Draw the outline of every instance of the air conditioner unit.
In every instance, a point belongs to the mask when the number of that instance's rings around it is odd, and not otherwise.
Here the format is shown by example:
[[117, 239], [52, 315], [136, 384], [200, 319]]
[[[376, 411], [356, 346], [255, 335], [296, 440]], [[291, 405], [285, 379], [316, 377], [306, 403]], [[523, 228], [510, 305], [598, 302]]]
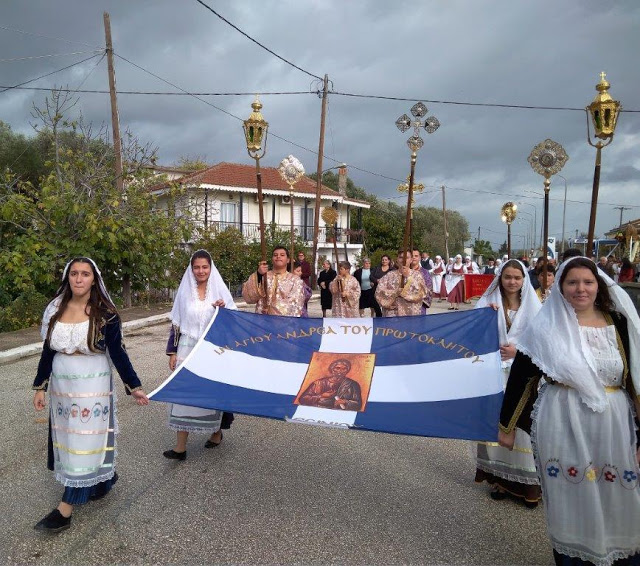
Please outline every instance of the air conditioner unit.
[[281, 196], [281, 203], [285, 205], [290, 205], [291, 203], [291, 196], [289, 195], [285, 195]]

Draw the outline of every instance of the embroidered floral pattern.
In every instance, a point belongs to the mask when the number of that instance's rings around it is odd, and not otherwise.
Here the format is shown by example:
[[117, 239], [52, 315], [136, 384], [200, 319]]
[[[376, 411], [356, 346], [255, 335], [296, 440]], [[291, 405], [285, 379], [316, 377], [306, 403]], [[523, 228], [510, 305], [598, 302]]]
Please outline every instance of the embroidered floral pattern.
[[62, 403], [58, 403], [55, 410], [58, 417], [62, 417], [66, 420], [73, 420], [79, 418], [81, 422], [86, 423], [93, 419], [99, 419], [106, 421], [109, 417], [110, 408], [108, 404], [97, 402], [91, 407], [81, 407], [76, 403], [74, 403], [70, 406], [63, 406]]
[[572, 477], [576, 477], [578, 473], [578, 469], [573, 466], [572, 465], [569, 469], [568, 467], [567, 473]]
[[588, 470], [585, 475], [586, 479], [593, 482], [594, 481], [596, 481], [597, 473], [596, 474], [596, 469], [592, 468]]
[[628, 482], [631, 482], [637, 480], [637, 474], [631, 470], [625, 470], [623, 473], [623, 479]]
[[560, 471], [560, 469], [553, 465], [552, 465], [547, 468], [547, 472], [549, 476], [554, 478], [558, 477], [558, 475]]
[[611, 472], [612, 471], [607, 470], [604, 475], [606, 481], [610, 482], [614, 482], [617, 476]]

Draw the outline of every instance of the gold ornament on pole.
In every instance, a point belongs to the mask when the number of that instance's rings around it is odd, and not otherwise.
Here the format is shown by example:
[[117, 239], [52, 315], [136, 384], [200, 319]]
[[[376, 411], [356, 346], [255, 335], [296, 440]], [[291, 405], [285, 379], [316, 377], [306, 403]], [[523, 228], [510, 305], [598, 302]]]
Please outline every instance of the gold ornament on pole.
[[[261, 249], [261, 263], [266, 262], [266, 246], [265, 229], [262, 186], [260, 164], [260, 159], [266, 154], [266, 146], [268, 127], [268, 122], [265, 121], [260, 111], [262, 107], [257, 94], [255, 100], [251, 105], [253, 110], [248, 119], [243, 121], [243, 126], [246, 145], [249, 156], [255, 160], [256, 166], [256, 177], [259, 214], [260, 241]], [[267, 282], [267, 278], [263, 276], [263, 290], [268, 310]]]
[[510, 201], [501, 206], [501, 220], [507, 224], [507, 254], [510, 259], [511, 257], [511, 223], [515, 220], [517, 213], [517, 205]]
[[543, 293], [546, 291], [546, 282], [548, 258], [547, 250], [548, 248], [548, 228], [550, 180], [551, 176], [559, 172], [569, 158], [564, 149], [560, 144], [550, 139], [547, 139], [535, 146], [528, 158], [528, 161], [534, 171], [544, 177], [544, 216], [543, 220], [544, 234], [542, 245], [543, 271], [543, 278], [541, 286]]
[[331, 207], [325, 207], [322, 211], [321, 216], [327, 227], [330, 226], [333, 232], [333, 238], [334, 250], [336, 265], [336, 271], [337, 269], [337, 265], [339, 260], [338, 256], [337, 243], [337, 228], [338, 212], [335, 208]]
[[294, 229], [294, 201], [293, 186], [305, 175], [305, 170], [301, 162], [295, 156], [290, 155], [282, 160], [278, 168], [278, 171], [282, 179], [289, 185], [290, 197], [290, 220], [291, 224], [290, 229], [291, 231], [290, 235], [291, 239], [290, 246], [290, 257], [291, 269], [293, 272], [295, 234]]
[[[592, 257], [600, 176], [601, 158], [601, 150], [612, 142], [621, 106], [619, 101], [613, 100], [609, 92], [610, 84], [606, 79], [606, 73], [600, 72], [601, 81], [595, 86], [598, 93], [591, 104], [585, 108], [587, 116], [587, 137], [589, 145], [596, 148], [596, 154], [588, 235], [587, 249], [586, 253], [588, 257]], [[595, 137], [606, 142], [599, 141], [593, 143], [590, 136], [589, 117], [591, 117]]]

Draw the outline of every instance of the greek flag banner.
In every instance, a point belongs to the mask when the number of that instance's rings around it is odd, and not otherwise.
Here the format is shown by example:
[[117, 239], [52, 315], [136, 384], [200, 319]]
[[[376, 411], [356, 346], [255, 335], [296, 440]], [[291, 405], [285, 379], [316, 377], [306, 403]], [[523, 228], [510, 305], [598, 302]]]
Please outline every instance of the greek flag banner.
[[149, 396], [152, 400], [273, 418], [294, 422], [403, 434], [487, 441], [496, 441], [504, 384], [499, 352], [497, 313], [491, 308], [423, 316], [383, 318], [298, 318], [260, 315], [218, 308], [205, 333], [183, 363]]

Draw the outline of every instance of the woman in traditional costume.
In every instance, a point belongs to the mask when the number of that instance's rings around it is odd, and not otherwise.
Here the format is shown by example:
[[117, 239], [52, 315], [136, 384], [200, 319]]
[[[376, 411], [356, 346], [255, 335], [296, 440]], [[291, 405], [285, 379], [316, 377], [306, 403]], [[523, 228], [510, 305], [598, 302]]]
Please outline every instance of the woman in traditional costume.
[[499, 441], [505, 447], [513, 446], [516, 426], [526, 429], [530, 426], [533, 449], [540, 477], [549, 535], [557, 564], [594, 564], [598, 566], [640, 563], [640, 496], [637, 439], [637, 415], [640, 408], [640, 320], [630, 297], [590, 260], [583, 257], [572, 257], [561, 265], [556, 274], [556, 289], [548, 297], [537, 316], [522, 335], [511, 371], [501, 411]]
[[442, 294], [443, 289], [444, 291], [443, 279], [445, 272], [445, 264], [441, 256], [437, 254], [434, 264], [433, 268], [430, 272], [432, 279], [434, 297], [438, 297], [438, 302], [442, 301], [447, 297]]
[[359, 311], [359, 301], [361, 290], [358, 281], [350, 273], [351, 264], [347, 261], [341, 261], [338, 265], [338, 276], [331, 282], [330, 287], [332, 295], [332, 316], [335, 318], [358, 318], [360, 314]]
[[445, 285], [447, 293], [447, 299], [450, 304], [447, 310], [459, 310], [459, 303], [464, 302], [464, 278], [465, 268], [462, 260], [462, 256], [459, 254], [455, 256], [455, 261], [448, 268], [448, 272], [445, 278]]
[[[506, 385], [508, 376], [522, 333], [541, 308], [541, 304], [529, 280], [525, 266], [519, 260], [509, 260], [497, 270], [495, 278], [477, 303], [475, 308], [494, 307], [498, 312], [498, 325], [502, 366]], [[510, 495], [522, 500], [527, 507], [533, 508], [537, 506], [541, 496], [529, 433], [517, 428], [516, 447], [514, 451], [510, 451], [493, 442], [484, 442], [477, 445], [476, 473], [475, 480], [478, 484], [486, 481], [492, 486], [491, 499], [501, 500]]]
[[322, 317], [326, 317], [326, 311], [332, 309], [332, 296], [329, 287], [330, 284], [337, 275], [336, 271], [332, 269], [329, 261], [326, 259], [323, 263], [323, 270], [319, 273], [317, 282], [320, 289], [320, 297], [322, 313]]
[[[169, 366], [172, 371], [186, 358], [205, 331], [213, 316], [215, 307], [237, 309], [232, 297], [207, 251], [200, 249], [193, 254], [177, 291], [170, 317], [172, 324], [166, 350], [169, 360]], [[174, 404], [170, 404], [169, 428], [177, 432], [176, 448], [162, 452], [167, 459], [186, 460], [186, 448], [189, 432], [209, 432], [211, 437], [205, 442], [205, 448], [215, 448], [222, 442], [222, 429], [229, 429], [234, 415], [223, 411]]]
[[41, 332], [44, 342], [36, 377], [33, 384], [35, 391], [33, 403], [37, 411], [45, 409], [45, 392], [49, 389], [50, 403], [48, 453], [48, 468], [54, 472], [57, 480], [65, 487], [61, 502], [55, 509], [34, 526], [38, 531], [59, 532], [70, 527], [73, 506], [104, 497], [119, 478], [115, 472], [116, 436], [118, 429], [115, 408], [116, 399], [110, 362], [112, 361], [125, 385], [127, 395], [133, 395], [138, 405], [147, 405], [149, 401], [124, 349], [119, 315], [106, 289], [100, 271], [92, 259], [82, 257], [71, 260], [64, 269], [62, 283], [54, 298], [44, 312]]

